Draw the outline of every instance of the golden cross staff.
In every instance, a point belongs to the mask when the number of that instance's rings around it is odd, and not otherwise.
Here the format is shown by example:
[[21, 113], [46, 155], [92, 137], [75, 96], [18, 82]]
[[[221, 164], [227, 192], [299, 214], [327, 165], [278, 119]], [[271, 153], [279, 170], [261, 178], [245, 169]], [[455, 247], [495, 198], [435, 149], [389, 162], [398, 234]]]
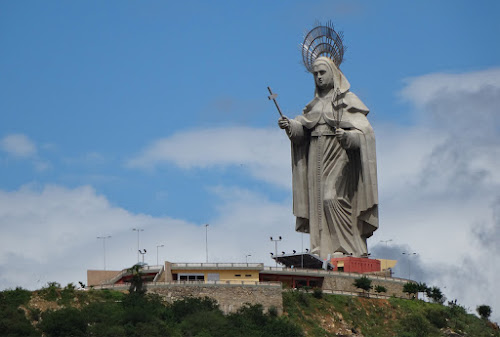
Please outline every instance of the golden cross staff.
[[271, 88], [268, 86], [267, 88], [270, 94], [270, 96], [268, 96], [268, 99], [271, 100], [271, 99], [273, 100], [276, 107], [279, 113], [282, 118], [284, 117], [278, 104], [276, 98], [278, 95], [272, 92]]

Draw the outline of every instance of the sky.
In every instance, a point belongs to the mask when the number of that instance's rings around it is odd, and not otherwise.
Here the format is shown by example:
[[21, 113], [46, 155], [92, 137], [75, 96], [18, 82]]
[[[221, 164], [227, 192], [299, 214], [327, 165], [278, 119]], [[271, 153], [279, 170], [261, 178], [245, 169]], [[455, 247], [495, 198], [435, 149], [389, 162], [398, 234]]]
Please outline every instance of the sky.
[[285, 133], [277, 127], [278, 112], [268, 98], [267, 85], [272, 88], [285, 115], [295, 117], [311, 99], [315, 90], [313, 80], [302, 64], [299, 46], [306, 31], [331, 19], [337, 30], [343, 31], [347, 48], [341, 68], [351, 84], [351, 90], [370, 108], [369, 119], [376, 133], [380, 226], [368, 243], [372, 257], [398, 259], [395, 275], [440, 287], [449, 300], [455, 299], [472, 312], [482, 303], [493, 307], [492, 319], [500, 322], [500, 294], [497, 287], [500, 270], [500, 62], [500, 3], [496, 1], [306, 1], [76, 1], [0, 1], [0, 289], [23, 287], [36, 290], [48, 282], [85, 283], [87, 269], [121, 270], [137, 262], [138, 232], [140, 249], [146, 249], [145, 262], [236, 262], [255, 262], [274, 265], [269, 253], [276, 249], [269, 237], [282, 236], [278, 251], [304, 250], [309, 247], [309, 237], [295, 232], [292, 212], [290, 146]]

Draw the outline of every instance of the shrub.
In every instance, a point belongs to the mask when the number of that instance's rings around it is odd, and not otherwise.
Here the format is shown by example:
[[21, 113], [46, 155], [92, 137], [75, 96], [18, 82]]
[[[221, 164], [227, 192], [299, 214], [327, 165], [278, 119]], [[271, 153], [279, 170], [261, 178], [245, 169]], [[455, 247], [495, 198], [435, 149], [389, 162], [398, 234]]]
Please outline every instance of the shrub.
[[54, 282], [48, 282], [46, 287], [45, 287], [40, 290], [40, 294], [42, 298], [48, 301], [56, 301], [59, 296], [59, 291], [61, 287], [60, 283]]
[[16, 308], [21, 305], [25, 305], [30, 301], [31, 297], [31, 292], [20, 287], [18, 287], [14, 290], [5, 290], [0, 293], [0, 305], [18, 309]]
[[447, 325], [447, 321], [450, 317], [448, 313], [445, 309], [445, 307], [430, 307], [425, 311], [425, 315], [429, 322], [437, 328], [440, 329], [445, 328]]
[[271, 306], [268, 310], [268, 315], [271, 317], [278, 317], [278, 310], [275, 306]]
[[481, 305], [476, 308], [476, 310], [481, 318], [487, 320], [490, 316], [492, 311], [490, 306], [486, 305]]
[[379, 285], [378, 284], [375, 288], [375, 292], [380, 293], [385, 293], [387, 292], [387, 288], [383, 286]]
[[74, 283], [69, 283], [65, 288], [61, 290], [60, 295], [61, 293], [61, 297], [59, 301], [62, 304], [67, 305], [72, 301], [73, 301], [76, 295], [75, 296], [75, 291], [76, 287], [72, 284]]
[[84, 317], [78, 309], [72, 308], [66, 308], [55, 311], [47, 311], [42, 316], [42, 321], [39, 326], [45, 335], [49, 337], [83, 336], [85, 336], [87, 331], [87, 323]]
[[299, 304], [303, 306], [308, 307], [309, 305], [309, 298], [307, 294], [303, 292], [299, 291], [296, 291], [296, 298]]
[[426, 337], [431, 336], [431, 334], [434, 330], [431, 325], [426, 319], [426, 318], [419, 314], [413, 313], [401, 319], [399, 328], [400, 332], [398, 336], [401, 337]]
[[169, 312], [172, 318], [176, 322], [181, 322], [184, 318], [197, 312], [204, 311], [204, 312], [211, 311], [219, 311], [219, 307], [216, 301], [208, 297], [202, 298], [187, 297], [181, 300], [176, 301], [169, 306]]
[[323, 298], [323, 292], [321, 288], [314, 288], [313, 295], [315, 298], [319, 299]]
[[356, 288], [362, 289], [364, 291], [369, 291], [372, 287], [372, 280], [368, 278], [365, 276], [361, 277], [356, 279], [355, 280], [353, 284]]

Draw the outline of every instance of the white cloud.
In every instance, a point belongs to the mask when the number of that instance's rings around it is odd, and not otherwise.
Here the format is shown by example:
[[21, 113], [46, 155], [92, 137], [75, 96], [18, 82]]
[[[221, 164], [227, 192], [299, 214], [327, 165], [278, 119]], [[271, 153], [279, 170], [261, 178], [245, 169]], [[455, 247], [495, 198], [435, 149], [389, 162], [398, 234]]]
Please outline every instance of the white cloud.
[[24, 134], [11, 134], [6, 136], [0, 140], [0, 148], [4, 151], [13, 156], [23, 158], [31, 157], [37, 154], [37, 149], [35, 143], [31, 140]]
[[284, 188], [291, 188], [290, 156], [289, 141], [284, 132], [278, 129], [263, 129], [243, 127], [230, 127], [199, 130], [191, 130], [175, 134], [173, 136], [155, 141], [134, 158], [130, 159], [127, 164], [130, 168], [153, 169], [167, 163], [172, 163], [182, 168], [190, 169], [197, 168], [234, 167], [248, 171], [253, 177]]
[[[403, 97], [409, 100], [414, 104], [421, 107], [427, 105], [432, 104], [443, 99], [443, 95], [453, 95], [456, 93], [478, 93], [488, 87], [500, 88], [500, 68], [494, 68], [492, 69], [467, 73], [456, 74], [446, 73], [437, 73], [406, 79], [406, 86], [401, 93]], [[472, 102], [480, 108], [482, 103], [480, 100]], [[490, 103], [487, 101], [483, 103]]]
[[[195, 224], [167, 217], [157, 218], [142, 214], [134, 214], [112, 204], [88, 185], [72, 189], [54, 185], [41, 186], [27, 185], [15, 191], [0, 191], [0, 226], [2, 233], [0, 240], [0, 289], [19, 286], [32, 289], [39, 288], [51, 280], [65, 285], [70, 282], [86, 281], [86, 269], [103, 269], [103, 241], [97, 240], [97, 236], [112, 235], [106, 242], [107, 270], [121, 270], [137, 262], [137, 234], [131, 230], [138, 227], [144, 229], [140, 236], [140, 248], [148, 251], [144, 260], [150, 264], [156, 264], [156, 246], [162, 244], [166, 245], [158, 250], [159, 261], [188, 262], [205, 261], [205, 230], [203, 224]], [[228, 262], [244, 261], [246, 253], [251, 255], [249, 262], [264, 262], [270, 264], [269, 253], [275, 249], [269, 239], [270, 235], [280, 235], [285, 238], [278, 248], [289, 251], [299, 248], [300, 235], [293, 232], [293, 220], [285, 205], [271, 202], [264, 197], [238, 188], [214, 187], [212, 192], [221, 198], [219, 215], [209, 220], [209, 261]]]
[[[375, 129], [378, 142], [378, 153], [381, 218], [381, 228], [374, 236], [372, 243], [388, 238], [395, 239], [394, 243], [406, 245], [419, 254], [419, 263], [427, 282], [440, 286], [450, 299], [458, 298], [458, 302], [474, 310], [477, 305], [485, 303], [493, 306], [494, 319], [500, 319], [500, 298], [496, 296], [495, 275], [500, 274], [500, 259], [489, 239], [489, 244], [485, 243], [484, 238], [498, 238], [500, 223], [492, 206], [498, 202], [500, 194], [500, 115], [498, 109], [500, 105], [500, 68], [483, 71], [461, 74], [432, 74], [408, 80], [402, 94], [415, 108], [415, 112], [421, 117], [418, 125], [402, 128], [395, 125], [383, 125]], [[398, 259], [404, 264], [404, 259]]]
[[[108, 244], [108, 269], [115, 268], [121, 269], [136, 262], [136, 237], [130, 229], [140, 227], [153, 234], [156, 228], [160, 230], [159, 237], [176, 237], [176, 232], [172, 228], [180, 228], [182, 233], [189, 233], [196, 226], [183, 221], [167, 218], [154, 218], [147, 215], [133, 214], [121, 208], [111, 205], [105, 197], [97, 194], [92, 187], [86, 186], [71, 189], [54, 185], [49, 185], [39, 188], [33, 185], [26, 185], [15, 191], [0, 191], [0, 226], [2, 233], [0, 240], [0, 267], [2, 271], [0, 279], [0, 288], [19, 286], [35, 288], [44, 284], [36, 284], [34, 280], [57, 281], [62, 283], [82, 281], [86, 279], [85, 270], [103, 268], [101, 243], [95, 237], [103, 235], [113, 235]], [[181, 241], [186, 243], [189, 236], [184, 234]]]

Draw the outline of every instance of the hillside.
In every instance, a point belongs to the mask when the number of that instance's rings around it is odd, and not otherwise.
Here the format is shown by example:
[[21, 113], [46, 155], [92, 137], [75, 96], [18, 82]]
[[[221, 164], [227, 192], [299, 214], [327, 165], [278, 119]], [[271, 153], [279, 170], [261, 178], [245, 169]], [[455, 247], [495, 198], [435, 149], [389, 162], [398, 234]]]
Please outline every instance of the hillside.
[[196, 337], [251, 336], [359, 336], [369, 337], [458, 336], [500, 336], [498, 326], [470, 314], [460, 305], [446, 306], [415, 300], [390, 299], [386, 300], [333, 295], [325, 295], [318, 291], [311, 293], [288, 291], [283, 292], [284, 315], [278, 317], [276, 312], [264, 313], [260, 305], [247, 305], [234, 314], [224, 316], [214, 301], [208, 298], [200, 299], [188, 298], [165, 306], [157, 295], [138, 292], [127, 294], [118, 291], [100, 290], [80, 291], [69, 285], [63, 289], [54, 283], [45, 288], [33, 292], [21, 289], [0, 291], [0, 336], [63, 336], [191, 336]]
[[394, 298], [386, 299], [375, 299], [335, 295], [325, 295], [320, 292], [309, 294], [295, 291], [283, 293], [285, 313], [292, 321], [297, 322], [307, 336], [333, 336], [396, 337], [452, 336], [456, 337], [465, 336], [483, 337], [490, 336], [500, 336], [500, 332], [497, 325], [467, 313], [464, 307], [455, 304], [450, 306], [416, 300], [409, 300]]

